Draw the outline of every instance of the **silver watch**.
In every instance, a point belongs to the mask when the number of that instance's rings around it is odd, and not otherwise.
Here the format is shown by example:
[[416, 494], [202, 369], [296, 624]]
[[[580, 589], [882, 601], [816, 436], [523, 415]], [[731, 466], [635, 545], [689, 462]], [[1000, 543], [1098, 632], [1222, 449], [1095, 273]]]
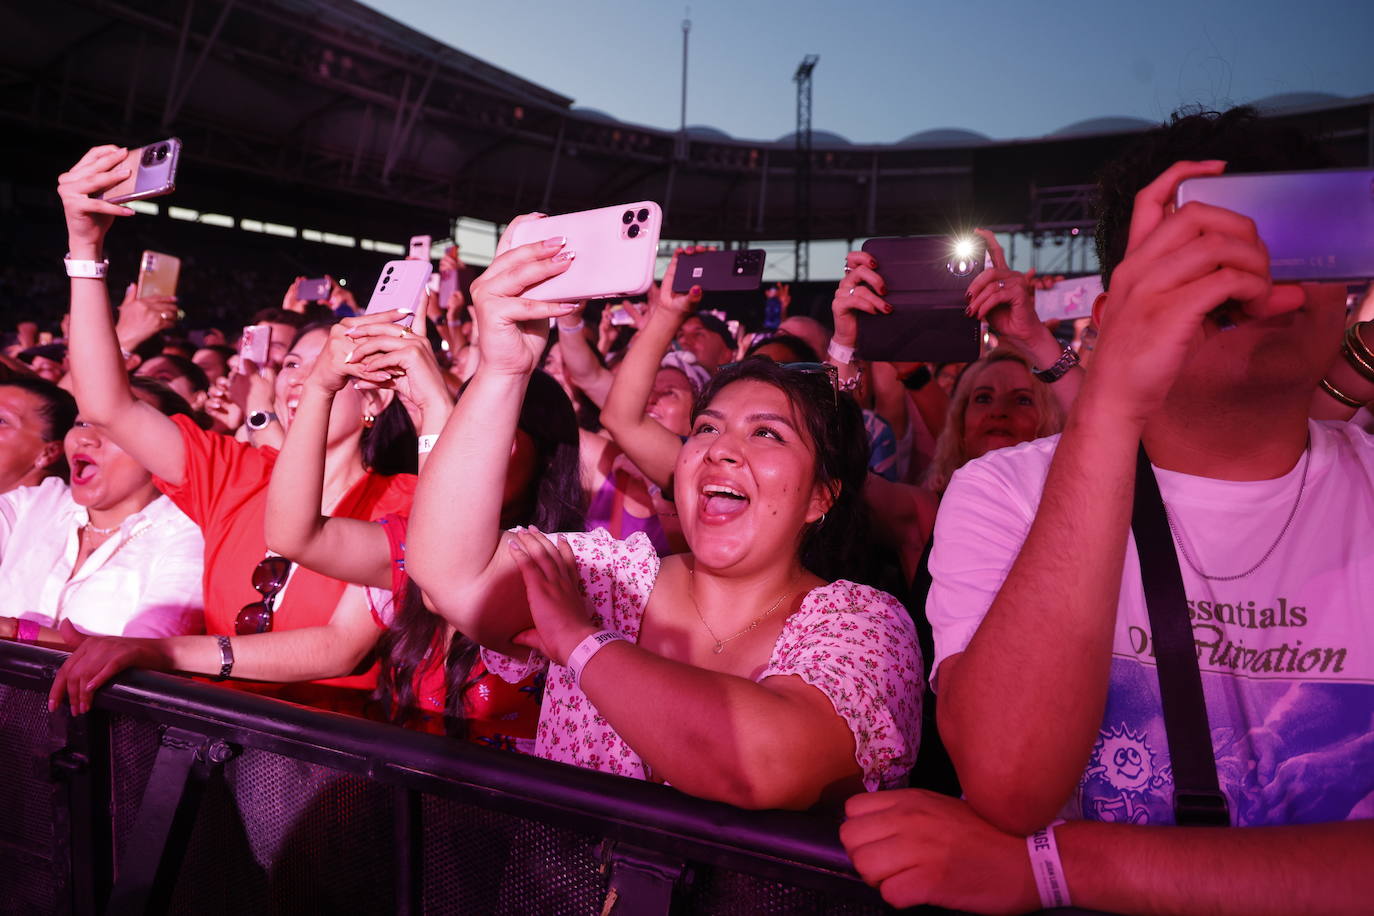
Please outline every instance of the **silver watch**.
[[279, 420], [274, 412], [254, 411], [248, 415], [246, 422], [247, 427], [252, 431], [260, 431], [268, 426], [272, 422]]
[[1058, 381], [1074, 367], [1080, 364], [1078, 354], [1069, 345], [1065, 345], [1058, 359], [1048, 369], [1040, 369], [1033, 366], [1032, 373], [1035, 378], [1047, 384]]

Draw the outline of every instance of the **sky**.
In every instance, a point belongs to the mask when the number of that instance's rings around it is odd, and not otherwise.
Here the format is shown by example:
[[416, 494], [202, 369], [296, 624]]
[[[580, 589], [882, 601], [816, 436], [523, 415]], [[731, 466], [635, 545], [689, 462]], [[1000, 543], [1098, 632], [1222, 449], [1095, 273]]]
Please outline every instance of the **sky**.
[[675, 130], [680, 115], [682, 20], [691, 8], [687, 124], [713, 126], [741, 139], [777, 139], [795, 129], [795, 68], [806, 53], [821, 57], [814, 73], [813, 127], [862, 143], [888, 143], [927, 129], [958, 127], [999, 139], [1041, 136], [1090, 117], [1125, 116], [1162, 120], [1182, 104], [1224, 107], [1282, 93], [1316, 91], [1351, 97], [1374, 93], [1374, 3], [1369, 0], [1203, 0], [1124, 3], [1119, 0], [1014, 0], [937, 4], [916, 0], [871, 0], [865, 4], [806, 0], [695, 0], [689, 5], [668, 0], [505, 0], [371, 0], [368, 5], [473, 56], [628, 122]]

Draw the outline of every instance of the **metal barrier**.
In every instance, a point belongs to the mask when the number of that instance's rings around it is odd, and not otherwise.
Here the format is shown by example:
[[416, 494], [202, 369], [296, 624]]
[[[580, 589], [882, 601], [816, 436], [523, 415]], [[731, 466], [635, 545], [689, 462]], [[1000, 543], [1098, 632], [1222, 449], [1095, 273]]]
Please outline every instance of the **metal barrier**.
[[155, 673], [130, 671], [99, 692], [93, 712], [81, 717], [46, 710], [46, 691], [65, 654], [27, 645], [0, 642], [0, 913], [283, 913], [520, 914], [813, 913], [872, 914], [890, 911], [851, 871], [831, 820], [803, 813], [746, 811], [685, 796], [674, 790]]

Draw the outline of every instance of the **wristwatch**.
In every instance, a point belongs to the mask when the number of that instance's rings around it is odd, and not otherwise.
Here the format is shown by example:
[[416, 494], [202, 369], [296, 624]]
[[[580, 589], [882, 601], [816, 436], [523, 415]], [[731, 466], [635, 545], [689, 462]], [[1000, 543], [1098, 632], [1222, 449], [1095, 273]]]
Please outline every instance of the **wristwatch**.
[[1045, 383], [1052, 383], [1057, 381], [1065, 375], [1074, 367], [1080, 364], [1079, 356], [1070, 346], [1066, 345], [1055, 363], [1046, 369], [1032, 368], [1032, 373], [1035, 378]]
[[259, 411], [253, 411], [248, 416], [246, 422], [247, 427], [252, 431], [260, 431], [268, 426], [270, 423], [278, 421], [277, 415], [273, 412]]

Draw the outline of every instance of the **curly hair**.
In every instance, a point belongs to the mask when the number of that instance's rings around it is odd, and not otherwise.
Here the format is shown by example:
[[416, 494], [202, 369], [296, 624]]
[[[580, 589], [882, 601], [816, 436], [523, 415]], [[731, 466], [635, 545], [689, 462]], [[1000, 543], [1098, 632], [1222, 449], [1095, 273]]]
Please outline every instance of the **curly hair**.
[[1227, 174], [1324, 168], [1331, 162], [1310, 137], [1294, 128], [1261, 118], [1254, 107], [1240, 106], [1221, 112], [1185, 108], [1173, 114], [1169, 123], [1149, 131], [1100, 171], [1097, 184], [1098, 214], [1095, 241], [1104, 287], [1109, 287], [1112, 273], [1124, 258], [1135, 195], [1174, 163], [1183, 160], [1225, 160]]

